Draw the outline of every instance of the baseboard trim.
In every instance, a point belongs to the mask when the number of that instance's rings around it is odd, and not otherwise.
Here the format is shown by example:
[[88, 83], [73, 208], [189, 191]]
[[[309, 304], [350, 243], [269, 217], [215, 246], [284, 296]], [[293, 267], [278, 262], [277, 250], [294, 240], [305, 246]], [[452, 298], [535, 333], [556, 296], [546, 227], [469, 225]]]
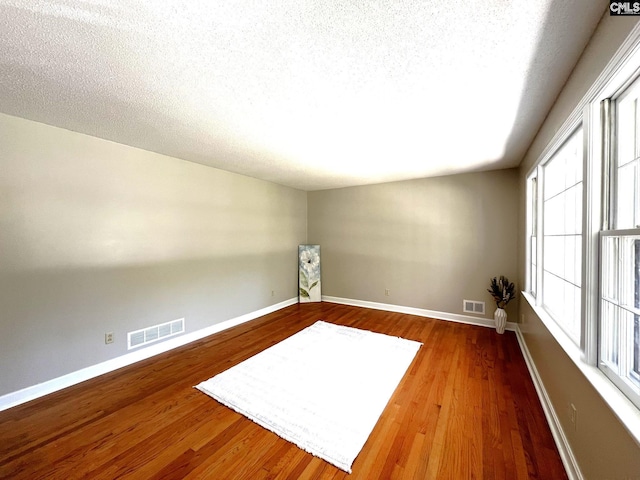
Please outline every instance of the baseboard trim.
[[516, 325], [515, 331], [517, 339], [535, 388], [543, 408], [543, 410], [562, 461], [568, 476], [570, 480], [583, 480], [583, 476], [581, 472], [562, 428], [558, 417], [531, 356], [519, 326]]
[[55, 392], [79, 383], [171, 350], [211, 335], [298, 303], [298, 296], [253, 312], [248, 313], [172, 339], [108, 360], [23, 389], [0, 396], [0, 411], [2, 411]]
[[[323, 295], [322, 301], [333, 303], [362, 307], [393, 312], [402, 313], [467, 324], [486, 327], [495, 328], [494, 320], [482, 317], [478, 317], [430, 310], [404, 306], [343, 298]], [[507, 322], [506, 330], [515, 331], [517, 323]]]

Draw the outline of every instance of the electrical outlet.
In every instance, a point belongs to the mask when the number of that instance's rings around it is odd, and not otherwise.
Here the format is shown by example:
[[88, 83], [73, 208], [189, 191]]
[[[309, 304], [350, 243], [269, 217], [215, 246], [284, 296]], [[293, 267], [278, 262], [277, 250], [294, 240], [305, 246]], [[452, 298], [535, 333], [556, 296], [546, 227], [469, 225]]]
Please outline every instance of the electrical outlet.
[[105, 333], [105, 344], [110, 344], [114, 342], [114, 336], [113, 332], [107, 332], [109, 333]]
[[390, 296], [390, 291], [389, 289], [385, 289], [385, 296]]
[[275, 295], [275, 290], [271, 290], [271, 297], [274, 297]]

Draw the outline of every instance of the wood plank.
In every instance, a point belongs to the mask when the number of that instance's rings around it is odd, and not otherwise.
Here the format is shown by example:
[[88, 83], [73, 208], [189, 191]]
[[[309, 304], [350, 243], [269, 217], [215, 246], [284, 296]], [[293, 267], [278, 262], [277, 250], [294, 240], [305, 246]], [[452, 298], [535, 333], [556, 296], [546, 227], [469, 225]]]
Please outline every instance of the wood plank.
[[[327, 303], [295, 305], [193, 343], [4, 412], [0, 412], [0, 478], [24, 479], [203, 478], [263, 479], [298, 478], [331, 480], [391, 478], [408, 479], [462, 479], [567, 478], [516, 340], [511, 331], [501, 335], [490, 329], [395, 313]], [[423, 345], [354, 464], [351, 476], [276, 436], [196, 390], [192, 387], [320, 320], [421, 341]]]

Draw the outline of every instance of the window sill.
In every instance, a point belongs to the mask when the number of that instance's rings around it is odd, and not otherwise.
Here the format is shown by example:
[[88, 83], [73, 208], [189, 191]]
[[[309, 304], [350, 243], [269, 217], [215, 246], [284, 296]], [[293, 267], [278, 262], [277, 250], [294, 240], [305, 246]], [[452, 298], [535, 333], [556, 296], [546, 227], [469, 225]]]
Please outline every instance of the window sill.
[[585, 362], [582, 351], [542, 308], [536, 305], [536, 300], [528, 292], [521, 292], [527, 302], [560, 346], [606, 403], [634, 440], [640, 447], [640, 411], [600, 370], [596, 367]]

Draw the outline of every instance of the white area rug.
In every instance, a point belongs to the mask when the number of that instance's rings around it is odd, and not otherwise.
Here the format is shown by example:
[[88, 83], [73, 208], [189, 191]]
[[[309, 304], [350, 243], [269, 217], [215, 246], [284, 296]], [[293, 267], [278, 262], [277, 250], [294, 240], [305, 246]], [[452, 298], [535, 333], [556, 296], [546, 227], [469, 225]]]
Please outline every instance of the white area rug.
[[362, 448], [392, 395], [422, 343], [319, 321], [309, 327], [218, 375], [196, 386], [201, 391], [310, 453], [323, 459], [351, 474], [351, 465]]

